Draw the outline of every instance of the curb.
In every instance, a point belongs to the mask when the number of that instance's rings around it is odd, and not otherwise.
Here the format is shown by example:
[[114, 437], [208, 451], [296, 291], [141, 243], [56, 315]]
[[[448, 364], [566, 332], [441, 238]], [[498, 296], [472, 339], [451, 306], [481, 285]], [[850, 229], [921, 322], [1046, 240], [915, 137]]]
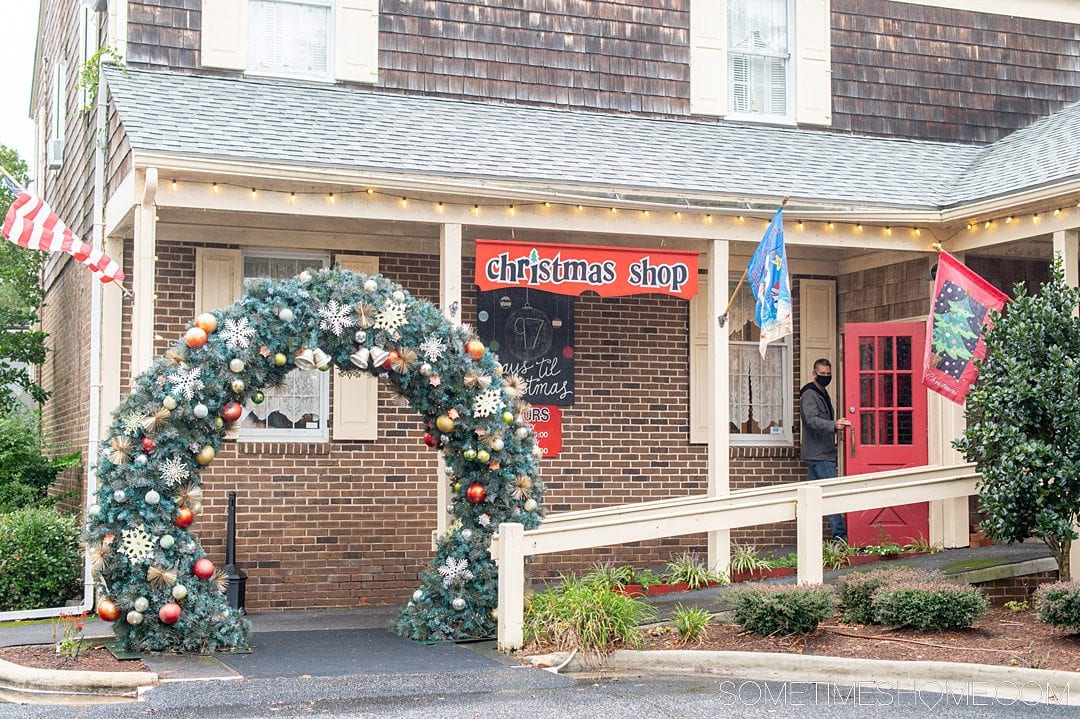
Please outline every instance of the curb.
[[150, 672], [108, 672], [38, 669], [0, 660], [0, 689], [24, 692], [76, 695], [136, 696], [138, 690], [158, 683], [158, 674]]
[[[754, 652], [687, 650], [655, 650], [651, 651], [617, 650], [599, 664], [583, 663], [576, 657], [564, 668], [566, 672], [661, 674], [683, 673], [710, 674], [738, 680], [819, 683], [845, 686], [870, 687], [899, 691], [989, 697], [1000, 700], [1080, 706], [1080, 673], [978, 664], [946, 662], [881, 660]], [[567, 653], [522, 657], [527, 661], [538, 666], [558, 666], [567, 658]]]

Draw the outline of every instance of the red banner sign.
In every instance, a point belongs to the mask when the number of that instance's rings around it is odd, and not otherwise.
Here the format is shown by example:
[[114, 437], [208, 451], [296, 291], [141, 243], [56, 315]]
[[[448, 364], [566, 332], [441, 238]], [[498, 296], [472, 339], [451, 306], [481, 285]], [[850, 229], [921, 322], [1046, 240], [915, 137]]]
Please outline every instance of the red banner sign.
[[550, 405], [534, 405], [529, 410], [528, 421], [532, 424], [536, 438], [537, 444], [541, 449], [545, 458], [557, 457], [561, 451], [562, 444], [561, 429], [562, 421], [561, 410], [558, 406]]
[[698, 252], [572, 245], [533, 244], [520, 242], [476, 240], [475, 282], [483, 290], [518, 287], [527, 287], [565, 295], [578, 295], [592, 290], [601, 296], [623, 296], [650, 293], [666, 294], [688, 300], [696, 295]]

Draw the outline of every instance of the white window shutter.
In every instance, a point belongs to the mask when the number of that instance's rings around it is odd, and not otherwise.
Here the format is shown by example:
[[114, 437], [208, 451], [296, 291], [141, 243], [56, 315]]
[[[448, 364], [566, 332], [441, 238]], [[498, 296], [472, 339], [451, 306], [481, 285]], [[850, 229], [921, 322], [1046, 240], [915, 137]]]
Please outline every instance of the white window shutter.
[[[378, 384], [376, 378], [369, 375], [353, 377], [343, 375], [335, 367], [334, 374], [333, 415], [332, 434], [334, 440], [376, 440], [378, 435]], [[342, 269], [353, 270], [370, 276], [378, 273], [378, 258], [371, 256], [359, 256], [339, 255], [337, 259]]]
[[243, 295], [243, 285], [242, 281], [243, 267], [241, 250], [196, 247], [195, 297], [195, 314], [228, 307]]
[[338, 80], [366, 83], [377, 83], [379, 66], [379, 0], [335, 0], [335, 13], [334, 17], [335, 31], [335, 60], [334, 77]]
[[810, 382], [814, 361], [820, 358], [828, 358], [833, 365], [833, 374], [837, 379], [837, 384], [830, 388], [829, 393], [835, 396], [841, 395], [839, 386], [843, 373], [836, 351], [837, 342], [836, 331], [836, 283], [832, 280], [822, 280], [800, 279], [799, 284], [800, 322], [800, 387]]
[[690, 300], [689, 309], [690, 366], [689, 371], [689, 404], [690, 444], [708, 444], [711, 411], [708, 342], [708, 283], [712, 279], [699, 275], [697, 294]]
[[831, 27], [830, 0], [795, 0], [796, 52], [795, 82], [796, 86], [796, 121], [801, 124], [830, 125], [832, 120], [831, 51]]
[[690, 6], [690, 114], [721, 116], [727, 114], [727, 0], [691, 0]]
[[241, 70], [246, 69], [247, 31], [247, 0], [202, 0], [201, 9], [201, 63], [203, 67], [210, 67]]

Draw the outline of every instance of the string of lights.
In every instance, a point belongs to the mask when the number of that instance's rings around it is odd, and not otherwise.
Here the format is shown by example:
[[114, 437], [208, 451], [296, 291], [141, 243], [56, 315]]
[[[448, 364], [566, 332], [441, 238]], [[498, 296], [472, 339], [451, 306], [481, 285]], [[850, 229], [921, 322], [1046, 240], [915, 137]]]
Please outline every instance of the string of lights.
[[[576, 198], [572, 201], [539, 201], [508, 203], [503, 201], [455, 202], [422, 199], [375, 187], [341, 190], [335, 192], [285, 191], [225, 182], [210, 182], [209, 190], [218, 195], [224, 186], [248, 191], [253, 202], [267, 195], [281, 196], [290, 204], [296, 204], [299, 198], [324, 197], [327, 204], [334, 205], [346, 196], [364, 196], [394, 199], [404, 209], [428, 202], [437, 213], [445, 213], [449, 207], [464, 210], [478, 217], [487, 212], [503, 212], [512, 217], [523, 209], [568, 208], [578, 213], [635, 214], [642, 219], [648, 219], [668, 212], [675, 221], [697, 220], [707, 224], [713, 223], [718, 217], [731, 218], [740, 223], [757, 220], [766, 228], [774, 211], [763, 209], [747, 210], [740, 214], [732, 214], [732, 209], [725, 207], [689, 207], [671, 210], [671, 204], [659, 203], [630, 202], [616, 198], [620, 204], [599, 203], [592, 197], [588, 203]], [[856, 233], [875, 231], [888, 238], [902, 232], [914, 238], [922, 237], [925, 228], [916, 226], [871, 225], [865, 223], [830, 220], [808, 220], [795, 218], [787, 222], [801, 232], [818, 223], [825, 232], [833, 232], [842, 226], [850, 227]], [[1064, 206], [1041, 212], [1036, 211], [1026, 215], [1007, 215], [1002, 217], [967, 221], [965, 228], [967, 233], [990, 230], [1002, 223], [1008, 225], [1028, 222], [1038, 226], [1043, 214], [1051, 214], [1056, 218], [1069, 211]], [[170, 189], [175, 192], [179, 190], [181, 181], [172, 179]], [[941, 241], [955, 238], [959, 232]]]

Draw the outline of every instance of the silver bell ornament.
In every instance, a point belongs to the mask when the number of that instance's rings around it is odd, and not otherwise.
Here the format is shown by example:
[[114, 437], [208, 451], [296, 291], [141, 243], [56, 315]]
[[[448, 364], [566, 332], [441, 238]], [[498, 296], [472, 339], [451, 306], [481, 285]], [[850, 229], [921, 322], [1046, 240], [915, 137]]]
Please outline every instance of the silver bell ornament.
[[230, 362], [229, 366], [231, 371], [237, 373], [243, 372], [245, 368], [245, 364], [243, 360], [239, 358], [233, 358]]
[[209, 413], [208, 407], [201, 403], [194, 405], [192, 410], [192, 414], [199, 419], [203, 419], [207, 417]]
[[452, 601], [452, 606], [455, 610], [460, 611], [464, 610], [466, 606], [466, 600], [461, 597], [455, 597]]
[[314, 369], [316, 365], [315, 364], [314, 351], [310, 348], [304, 348], [296, 357], [294, 361], [295, 365], [300, 369], [305, 371]]
[[145, 493], [144, 497], [144, 501], [149, 505], [153, 506], [158, 504], [161, 499], [161, 495], [155, 490], [151, 489]]
[[370, 350], [370, 354], [373, 365], [377, 368], [381, 368], [390, 356], [386, 350], [380, 347], [374, 347]]
[[368, 349], [362, 346], [349, 356], [350, 362], [359, 369], [367, 369], [370, 364], [370, 353]]
[[332, 360], [330, 356], [321, 349], [318, 348], [313, 351], [313, 361], [317, 370], [325, 371], [330, 368]]
[[291, 309], [286, 307], [279, 310], [278, 315], [279, 320], [286, 322], [290, 322], [294, 319], [294, 314]]

